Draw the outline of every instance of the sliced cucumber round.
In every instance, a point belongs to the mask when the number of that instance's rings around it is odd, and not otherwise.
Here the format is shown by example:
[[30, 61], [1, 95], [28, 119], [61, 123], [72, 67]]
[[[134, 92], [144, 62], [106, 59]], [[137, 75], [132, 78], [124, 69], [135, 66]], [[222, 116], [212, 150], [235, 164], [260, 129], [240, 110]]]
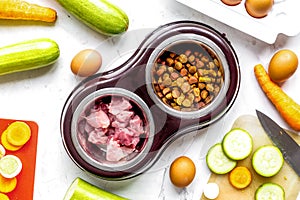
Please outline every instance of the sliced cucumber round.
[[222, 146], [225, 153], [230, 159], [235, 160], [242, 160], [246, 158], [251, 154], [253, 147], [253, 143], [252, 136], [245, 130], [239, 128], [235, 128], [231, 130], [230, 130], [224, 137], [222, 141]]
[[213, 172], [217, 174], [225, 174], [229, 172], [237, 165], [237, 161], [231, 159], [227, 157], [223, 150], [222, 145], [221, 143], [218, 143], [214, 145], [208, 150], [208, 152], [206, 156], [206, 161], [209, 169]]
[[256, 190], [255, 195], [255, 200], [270, 200], [268, 199], [284, 200], [285, 198], [285, 193], [283, 187], [275, 183], [264, 183]]
[[271, 177], [277, 174], [281, 169], [284, 163], [284, 159], [282, 154], [278, 147], [271, 145], [264, 145], [266, 146], [262, 146], [255, 151], [252, 158], [252, 165], [255, 171], [260, 175], [266, 177]]

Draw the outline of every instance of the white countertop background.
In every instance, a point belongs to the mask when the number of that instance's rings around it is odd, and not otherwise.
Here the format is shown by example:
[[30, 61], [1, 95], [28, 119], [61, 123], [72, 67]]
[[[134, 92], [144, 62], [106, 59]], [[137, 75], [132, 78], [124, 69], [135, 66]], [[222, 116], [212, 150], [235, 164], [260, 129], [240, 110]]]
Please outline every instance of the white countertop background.
[[[196, 200], [200, 199], [203, 187], [209, 176], [209, 171], [206, 166], [204, 156], [209, 146], [219, 140], [231, 127], [236, 118], [244, 114], [255, 114], [255, 108], [267, 114], [284, 127], [288, 128], [261, 90], [254, 76], [253, 69], [254, 65], [260, 63], [266, 66], [274, 52], [284, 47], [291, 49], [300, 57], [300, 36], [288, 37], [280, 34], [274, 44], [268, 44], [211, 18], [173, 0], [154, 0], [150, 1], [138, 0], [130, 0], [126, 1], [116, 0], [111, 0], [129, 15], [130, 25], [127, 34], [138, 33], [137, 41], [133, 42], [129, 40], [121, 39], [115, 40], [109, 48], [99, 50], [100, 45], [107, 40], [107, 38], [91, 30], [65, 11], [56, 1], [38, 0], [27, 1], [54, 8], [58, 13], [58, 19], [54, 25], [34, 23], [7, 21], [0, 21], [0, 47], [33, 38], [46, 37], [53, 39], [59, 44], [61, 52], [60, 58], [54, 65], [42, 69], [2, 76], [0, 78], [0, 118], [30, 120], [37, 122], [39, 126], [38, 144], [34, 196], [34, 200], [57, 200], [62, 199], [68, 187], [76, 177], [80, 177], [96, 185], [109, 191], [134, 200], [144, 199], [157, 200]], [[117, 182], [109, 182], [94, 178], [79, 169], [71, 160], [64, 149], [60, 134], [60, 117], [63, 106], [67, 97], [72, 90], [81, 80], [72, 74], [70, 68], [70, 62], [74, 55], [82, 49], [95, 48], [105, 55], [112, 55], [116, 52], [117, 57], [135, 49], [137, 42], [143, 39], [143, 34], [164, 24], [179, 20], [193, 20], [205, 23], [225, 34], [233, 46], [238, 56], [241, 70], [241, 85], [239, 94], [236, 101], [230, 111], [219, 121], [208, 128], [197, 133], [192, 133], [178, 140], [168, 148], [156, 165], [144, 174], [134, 179]], [[169, 165], [175, 157], [180, 155], [186, 155], [193, 159], [197, 166], [196, 176], [191, 185], [184, 189], [176, 189], [171, 183], [168, 175]], [[299, 90], [300, 78], [299, 69], [282, 87], [295, 101], [300, 103], [300, 94]], [[103, 56], [103, 64], [110, 63], [112, 58]], [[119, 46], [125, 49], [115, 49]], [[293, 25], [297, 23], [289, 22]]]

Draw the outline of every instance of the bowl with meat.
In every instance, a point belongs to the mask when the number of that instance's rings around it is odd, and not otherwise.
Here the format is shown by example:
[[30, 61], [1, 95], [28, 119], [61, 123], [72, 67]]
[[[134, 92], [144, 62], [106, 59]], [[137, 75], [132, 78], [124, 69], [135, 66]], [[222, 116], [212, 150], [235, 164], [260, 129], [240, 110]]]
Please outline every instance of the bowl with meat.
[[120, 88], [105, 88], [96, 91], [88, 95], [81, 101], [73, 112], [71, 126], [70, 128], [71, 132], [69, 137], [63, 137], [68, 152], [71, 156], [74, 162], [82, 169], [98, 174], [100, 170], [108, 173], [115, 173], [119, 171], [126, 174], [128, 170], [135, 166], [140, 161], [145, 158], [153, 142], [154, 126], [152, 115], [147, 106], [141, 98], [135, 94], [127, 90]]

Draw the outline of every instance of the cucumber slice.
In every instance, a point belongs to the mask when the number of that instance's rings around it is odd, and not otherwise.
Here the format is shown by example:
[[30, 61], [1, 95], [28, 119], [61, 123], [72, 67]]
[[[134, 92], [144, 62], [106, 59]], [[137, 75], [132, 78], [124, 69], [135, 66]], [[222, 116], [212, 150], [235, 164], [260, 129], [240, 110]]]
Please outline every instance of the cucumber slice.
[[237, 165], [237, 161], [229, 159], [224, 152], [221, 143], [217, 143], [210, 148], [206, 156], [206, 161], [209, 169], [213, 172], [217, 174], [225, 174], [229, 172]]
[[255, 171], [260, 175], [266, 177], [271, 177], [277, 174], [281, 169], [284, 163], [284, 159], [282, 154], [278, 147], [271, 145], [264, 145], [266, 146], [262, 146], [255, 151], [252, 158], [252, 165]]
[[242, 160], [249, 156], [251, 154], [253, 147], [253, 143], [252, 136], [245, 130], [237, 128], [230, 130], [224, 137], [222, 141], [222, 146], [225, 153], [230, 159], [235, 160]]
[[277, 200], [284, 200], [285, 198], [285, 193], [283, 187], [275, 183], [264, 183], [256, 190], [255, 195], [255, 200], [270, 200], [268, 199]]

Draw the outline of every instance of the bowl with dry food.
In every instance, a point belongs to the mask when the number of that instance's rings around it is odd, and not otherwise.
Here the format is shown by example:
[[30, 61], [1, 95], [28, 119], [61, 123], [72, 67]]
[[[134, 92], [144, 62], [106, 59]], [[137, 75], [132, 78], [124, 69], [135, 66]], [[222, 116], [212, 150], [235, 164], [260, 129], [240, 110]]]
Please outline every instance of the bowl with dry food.
[[196, 119], [206, 115], [215, 110], [226, 97], [226, 92], [230, 83], [230, 73], [225, 56], [213, 42], [204, 37], [197, 35], [191, 35], [187, 37], [186, 35], [176, 35], [165, 40], [159, 45], [150, 57], [149, 62], [154, 64], [147, 64], [146, 75], [146, 79], [152, 84], [147, 84], [148, 91], [152, 99], [163, 109], [168, 113], [176, 117], [191, 119]]
[[[150, 169], [170, 144], [178, 138], [197, 130], [205, 128], [222, 118], [231, 108], [238, 94], [240, 83], [240, 71], [237, 56], [231, 44], [224, 35], [206, 24], [192, 21], [178, 21], [161, 26], [148, 34], [129, 58], [118, 66], [91, 76], [85, 79], [76, 86], [68, 97], [63, 108], [61, 116], [61, 133], [64, 146], [71, 159], [83, 170], [104, 179], [115, 180], [120, 180], [132, 178]], [[122, 111], [119, 117], [114, 111], [115, 104]]]

